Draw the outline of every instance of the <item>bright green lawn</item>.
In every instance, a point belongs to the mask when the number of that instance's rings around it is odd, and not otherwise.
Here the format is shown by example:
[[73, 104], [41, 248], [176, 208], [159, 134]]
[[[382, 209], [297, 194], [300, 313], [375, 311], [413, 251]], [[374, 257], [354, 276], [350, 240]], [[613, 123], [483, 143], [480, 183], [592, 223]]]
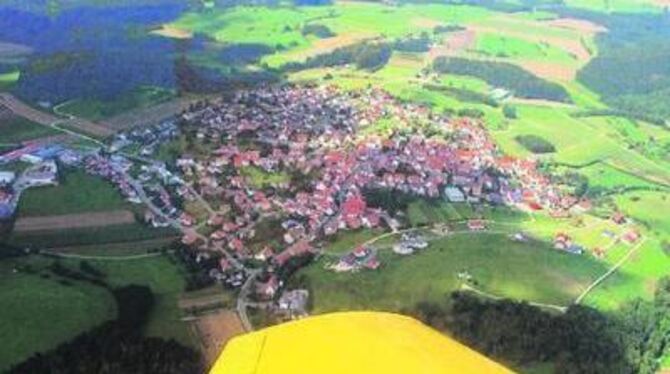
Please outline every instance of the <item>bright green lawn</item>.
[[168, 100], [176, 96], [173, 91], [158, 87], [148, 86], [141, 86], [134, 90], [118, 97], [117, 99], [109, 101], [102, 101], [87, 98], [70, 101], [58, 106], [55, 110], [59, 113], [69, 114], [95, 121], [101, 120], [135, 109], [148, 107]]
[[182, 275], [182, 269], [174, 263], [172, 259], [166, 256], [157, 257], [126, 261], [90, 261], [93, 266], [107, 274], [106, 280], [110, 285], [119, 287], [132, 284], [144, 285], [150, 287], [156, 296], [156, 305], [150, 317], [145, 333], [147, 335], [174, 339], [192, 347], [194, 343], [185, 322], [180, 321], [181, 315], [177, 302], [179, 295], [184, 291], [185, 281]]
[[41, 125], [20, 117], [12, 117], [10, 118], [0, 119], [0, 143], [6, 144], [9, 143], [16, 143], [46, 136], [61, 134], [58, 131], [45, 126]]
[[556, 47], [543, 43], [537, 43], [531, 42], [518, 38], [494, 34], [486, 33], [478, 36], [476, 44], [476, 50], [481, 53], [487, 56], [494, 57], [509, 58], [519, 60], [540, 60], [544, 61], [570, 64], [576, 62], [575, 58], [566, 52]]
[[0, 73], [0, 91], [11, 89], [18, 80], [20, 76], [20, 71], [16, 70], [17, 71], [13, 71], [5, 73]]
[[[61, 285], [53, 274], [47, 279], [41, 278], [39, 273], [49, 273], [45, 268], [55, 260], [49, 258], [32, 256], [16, 259], [7, 259], [0, 261], [0, 296], [3, 300], [3, 307], [0, 311], [0, 337], [3, 342], [13, 342], [4, 345], [0, 353], [0, 369], [29, 357], [33, 352], [48, 350], [103, 322], [115, 318], [116, 306], [112, 295], [104, 289], [87, 283], [68, 280], [70, 286]], [[91, 265], [106, 274], [105, 281], [113, 287], [120, 287], [132, 284], [146, 285], [152, 289], [156, 298], [156, 304], [145, 331], [146, 335], [173, 339], [195, 348], [195, 342], [185, 322], [180, 321], [181, 313], [177, 304], [177, 299], [184, 289], [184, 280], [179, 266], [166, 256], [159, 256], [150, 258], [122, 261], [109, 260], [105, 261], [88, 260]], [[37, 274], [13, 273], [16, 264], [31, 267]], [[61, 264], [74, 270], [79, 268], [79, 260], [61, 259]]]
[[456, 273], [466, 270], [471, 273], [482, 290], [498, 295], [539, 302], [567, 304], [594, 279], [604, 272], [604, 266], [587, 257], [571, 255], [555, 251], [540, 243], [522, 243], [510, 241], [505, 235], [466, 234], [453, 236], [433, 242], [427, 250], [413, 256], [401, 257], [387, 251], [380, 253], [382, 267], [377, 271], [338, 274], [324, 269], [325, 263], [334, 261], [330, 258], [324, 258], [298, 272], [308, 277], [314, 297], [314, 313], [321, 313], [339, 310], [355, 310], [366, 309], [396, 311], [411, 307], [420, 301], [442, 302], [448, 294], [461, 286]]
[[589, 188], [623, 189], [621, 188], [657, 188], [662, 187], [657, 184], [643, 179], [639, 177], [617, 169], [607, 164], [598, 163], [583, 168], [577, 169], [579, 173], [584, 175], [589, 179]]
[[80, 170], [64, 170], [60, 179], [60, 185], [55, 186], [31, 188], [25, 191], [21, 198], [19, 205], [19, 216], [35, 216], [69, 214], [89, 212], [95, 212], [128, 208], [129, 206], [112, 184], [100, 178], [88, 175]]

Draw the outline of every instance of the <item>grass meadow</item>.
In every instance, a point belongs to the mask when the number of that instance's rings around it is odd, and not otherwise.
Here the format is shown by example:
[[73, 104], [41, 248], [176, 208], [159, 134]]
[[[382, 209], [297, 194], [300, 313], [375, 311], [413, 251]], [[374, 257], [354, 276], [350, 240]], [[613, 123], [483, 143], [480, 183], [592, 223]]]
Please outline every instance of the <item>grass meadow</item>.
[[[47, 268], [55, 259], [34, 255], [27, 257], [4, 259], [0, 264], [0, 295], [5, 302], [5, 307], [0, 310], [0, 337], [4, 343], [0, 357], [0, 371], [27, 358], [34, 353], [48, 350], [116, 316], [114, 297], [106, 290], [89, 283], [64, 279], [50, 272]], [[87, 260], [91, 265], [105, 274], [104, 279], [111, 287], [119, 287], [131, 284], [145, 285], [151, 288], [156, 298], [156, 307], [151, 315], [144, 335], [174, 339], [192, 347], [196, 344], [185, 323], [180, 321], [181, 315], [177, 305], [177, 299], [184, 289], [184, 279], [179, 268], [167, 255], [149, 258], [123, 261], [117, 260]], [[76, 271], [79, 267], [79, 259], [60, 259], [61, 264]]]
[[20, 201], [18, 211], [19, 216], [37, 216], [69, 214], [104, 211], [122, 209], [128, 209], [130, 205], [123, 198], [113, 185], [99, 177], [88, 175], [84, 171], [72, 169], [66, 169], [61, 172], [58, 186], [36, 187], [25, 191]]
[[9, 118], [4, 118], [0, 119], [0, 133], [2, 136], [0, 143], [6, 144], [13, 143], [17, 143], [42, 137], [60, 134], [60, 132], [45, 126], [43, 126], [23, 118], [13, 116], [9, 116]]
[[151, 86], [141, 86], [126, 94], [120, 95], [117, 99], [109, 101], [102, 101], [84, 98], [67, 102], [57, 107], [57, 112], [76, 116], [94, 121], [99, 121], [131, 110], [144, 108], [152, 106], [168, 100], [176, 96], [173, 91]]
[[433, 241], [427, 249], [413, 256], [403, 257], [394, 254], [387, 250], [380, 250], [381, 268], [377, 271], [361, 271], [357, 273], [338, 274], [323, 268], [333, 258], [323, 258], [297, 274], [306, 276], [314, 295], [314, 313], [322, 313], [340, 310], [375, 310], [398, 311], [409, 308], [422, 301], [444, 302], [450, 292], [460, 289], [459, 272], [468, 271], [473, 277], [477, 288], [500, 296], [545, 303], [568, 304], [594, 279], [604, 271], [605, 266], [592, 259], [560, 253], [539, 242], [515, 242], [500, 234], [456, 235]]

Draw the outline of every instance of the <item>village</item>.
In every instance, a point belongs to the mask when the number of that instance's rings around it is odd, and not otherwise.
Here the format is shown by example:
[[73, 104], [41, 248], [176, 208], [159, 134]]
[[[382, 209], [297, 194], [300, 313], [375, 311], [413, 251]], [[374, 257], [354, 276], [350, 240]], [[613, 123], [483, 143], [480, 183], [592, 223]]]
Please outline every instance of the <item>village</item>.
[[[340, 232], [375, 229], [400, 237], [390, 248], [398, 255], [409, 256], [428, 247], [428, 240], [423, 233], [409, 228], [405, 218], [386, 203], [373, 200], [375, 193], [404, 195], [422, 199], [435, 199], [456, 204], [507, 206], [529, 212], [544, 211], [553, 217], [566, 217], [589, 209], [589, 201], [571, 196], [552, 184], [547, 176], [538, 171], [536, 162], [502, 155], [478, 120], [440, 116], [421, 106], [399, 102], [376, 88], [347, 94], [332, 87], [279, 86], [261, 88], [194, 105], [175, 120], [148, 128], [117, 134], [108, 149], [76, 149], [52, 143], [28, 145], [0, 156], [0, 166], [18, 160], [32, 165], [17, 176], [12, 172], [0, 172], [0, 216], [9, 217], [15, 212], [21, 192], [27, 188], [58, 184], [58, 165], [76, 167], [111, 182], [130, 203], [146, 205], [144, 221], [154, 227], [174, 227], [182, 233], [181, 243], [194, 249], [204, 258], [217, 258], [219, 266], [208, 273], [228, 287], [241, 290], [237, 311], [244, 315], [248, 305], [273, 306], [279, 314], [294, 318], [306, 314], [307, 289], [284, 290], [286, 268], [298, 267], [304, 259], [323, 253], [324, 241]], [[384, 266], [373, 243], [353, 247], [326, 267], [335, 272], [375, 271]], [[184, 152], [171, 164], [152, 159], [162, 144], [173, 140], [180, 135], [199, 145], [194, 152]], [[585, 248], [563, 232], [555, 234], [554, 248], [573, 254], [582, 254]], [[488, 230], [486, 219], [468, 219], [466, 229], [473, 233]], [[382, 120], [404, 124], [401, 128], [379, 132], [374, 126]], [[631, 244], [639, 240], [639, 234], [631, 229], [623, 238]], [[432, 227], [441, 236], [448, 235], [452, 227]], [[194, 211], [185, 206], [201, 205], [204, 209]], [[626, 217], [615, 216], [616, 223], [625, 223]], [[601, 256], [604, 250], [596, 247], [592, 252]]]

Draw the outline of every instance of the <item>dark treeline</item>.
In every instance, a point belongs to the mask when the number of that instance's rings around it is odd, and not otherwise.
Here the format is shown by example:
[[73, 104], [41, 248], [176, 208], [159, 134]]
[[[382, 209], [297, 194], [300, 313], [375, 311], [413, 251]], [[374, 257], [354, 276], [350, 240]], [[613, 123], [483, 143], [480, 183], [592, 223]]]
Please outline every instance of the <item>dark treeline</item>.
[[415, 196], [397, 190], [385, 189], [366, 189], [362, 191], [367, 203], [370, 207], [383, 209], [387, 211], [392, 215], [400, 211], [406, 211], [410, 203], [416, 200]]
[[104, 280], [105, 275], [90, 264], [84, 261], [79, 265], [80, 271], [67, 268], [56, 262], [48, 269], [57, 275], [75, 281], [84, 281], [107, 289], [113, 296], [117, 306], [117, 317], [75, 337], [70, 341], [61, 344], [53, 350], [43, 353], [38, 353], [11, 368], [9, 373], [191, 373], [200, 373], [204, 371], [198, 353], [172, 340], [143, 336], [143, 329], [155, 304], [155, 299], [150, 287], [131, 285], [119, 288], [111, 288]]
[[394, 49], [402, 52], [421, 53], [429, 51], [431, 46], [431, 40], [428, 34], [424, 32], [420, 36], [416, 37], [409, 37], [396, 40], [393, 44]]
[[267, 70], [255, 71], [247, 71], [244, 69], [233, 66], [230, 72], [222, 75], [221, 73], [212, 69], [208, 69], [194, 66], [185, 58], [178, 58], [175, 63], [175, 74], [177, 82], [177, 86], [180, 93], [218, 93], [235, 89], [247, 88], [253, 86], [264, 83], [274, 83], [279, 81], [279, 78], [275, 72]]
[[382, 43], [373, 43], [365, 42], [349, 46], [338, 48], [328, 54], [323, 54], [308, 58], [305, 62], [301, 63], [297, 62], [288, 63], [283, 66], [283, 70], [290, 71], [295, 71], [320, 67], [328, 67], [353, 64], [359, 69], [376, 70], [384, 66], [390, 58], [392, 53], [392, 49], [388, 44]]
[[317, 24], [308, 24], [302, 27], [301, 33], [304, 35], [313, 35], [319, 38], [327, 38], [332, 37], [337, 35], [325, 25]]
[[572, 305], [563, 313], [550, 313], [529, 305], [508, 300], [488, 301], [467, 293], [453, 293], [447, 307], [431, 303], [420, 303], [409, 313], [435, 328], [447, 331], [456, 338], [486, 354], [514, 365], [522, 366], [540, 363], [552, 363], [555, 373], [638, 373], [653, 374], [658, 368], [658, 361], [670, 344], [670, 279], [661, 280], [653, 302], [637, 300], [615, 315], [606, 315], [587, 307]]
[[558, 84], [546, 81], [532, 74], [517, 66], [507, 63], [487, 61], [478, 61], [461, 58], [457, 58], [437, 57], [433, 63], [433, 69], [439, 73], [444, 73], [475, 76], [494, 86], [504, 88], [513, 91], [515, 95], [523, 98], [542, 99], [564, 102], [571, 102], [569, 95], [565, 89]]

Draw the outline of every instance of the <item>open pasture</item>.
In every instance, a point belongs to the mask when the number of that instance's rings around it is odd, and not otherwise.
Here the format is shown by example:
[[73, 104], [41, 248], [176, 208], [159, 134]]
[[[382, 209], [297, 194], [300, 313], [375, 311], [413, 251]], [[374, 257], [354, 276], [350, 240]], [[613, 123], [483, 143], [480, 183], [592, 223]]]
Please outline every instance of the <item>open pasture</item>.
[[98, 212], [128, 208], [130, 204], [126, 202], [118, 191], [114, 188], [112, 184], [98, 177], [89, 175], [80, 170], [66, 170], [61, 173], [58, 186], [37, 187], [26, 190], [23, 194], [19, 203], [18, 211], [19, 217], [42, 216], [94, 212]]
[[515, 242], [500, 234], [464, 234], [451, 236], [431, 242], [429, 248], [413, 256], [401, 257], [385, 249], [380, 252], [382, 267], [377, 271], [363, 271], [356, 273], [337, 274], [323, 268], [332, 258], [323, 258], [305, 269], [299, 271], [298, 276], [303, 275], [307, 278], [314, 295], [314, 313], [322, 313], [340, 310], [357, 310], [364, 309], [398, 311], [409, 308], [422, 301], [445, 302], [450, 292], [460, 289], [462, 281], [458, 277], [458, 272], [469, 272], [472, 276], [478, 289], [500, 296], [533, 301], [566, 305], [594, 279], [604, 271], [604, 266], [592, 259], [560, 253], [539, 242]]

